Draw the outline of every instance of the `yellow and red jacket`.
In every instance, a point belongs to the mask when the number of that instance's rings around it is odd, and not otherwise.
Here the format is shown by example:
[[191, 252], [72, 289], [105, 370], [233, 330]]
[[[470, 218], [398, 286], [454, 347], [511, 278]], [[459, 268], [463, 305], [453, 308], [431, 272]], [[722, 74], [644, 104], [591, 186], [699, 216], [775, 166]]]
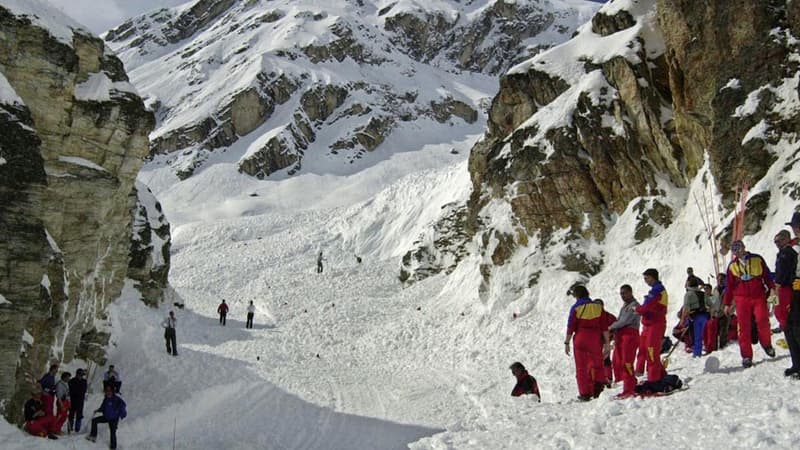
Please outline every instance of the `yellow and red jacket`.
[[770, 270], [763, 258], [759, 255], [747, 252], [742, 258], [736, 258], [728, 264], [726, 279], [726, 287], [723, 300], [725, 305], [731, 305], [735, 297], [762, 298], [766, 298], [767, 288], [771, 289], [774, 285], [770, 275]]
[[650, 290], [643, 300], [643, 304], [634, 310], [641, 315], [641, 322], [643, 326], [648, 326], [662, 324], [666, 325], [666, 319], [668, 303], [668, 295], [662, 283], [659, 281], [652, 285]]
[[610, 324], [608, 315], [604, 310], [603, 305], [594, 301], [587, 297], [585, 297], [577, 300], [570, 309], [567, 325], [567, 334], [576, 333], [580, 331], [595, 331], [599, 333], [606, 331]]

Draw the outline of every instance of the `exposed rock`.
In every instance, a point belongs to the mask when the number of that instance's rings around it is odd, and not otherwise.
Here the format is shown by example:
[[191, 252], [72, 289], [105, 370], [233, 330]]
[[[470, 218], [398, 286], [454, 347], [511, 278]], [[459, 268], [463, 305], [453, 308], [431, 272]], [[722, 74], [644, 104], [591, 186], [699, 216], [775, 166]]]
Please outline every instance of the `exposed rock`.
[[129, 263], [127, 277], [135, 282], [134, 286], [141, 294], [141, 298], [146, 304], [156, 307], [162, 302], [164, 293], [168, 285], [168, 276], [170, 264], [170, 250], [171, 244], [170, 225], [165, 217], [160, 204], [146, 185], [137, 182], [131, 195], [131, 199], [134, 204], [132, 212], [133, 220]]
[[[68, 38], [40, 25], [24, 13], [0, 5], [0, 75], [20, 98], [20, 104], [0, 105], [0, 156], [5, 162], [0, 165], [0, 225], [3, 231], [0, 241], [0, 293], [9, 303], [0, 304], [0, 404], [10, 421], [18, 421], [32, 379], [38, 379], [52, 361], [72, 361], [84, 335], [103, 333], [93, 328], [105, 320], [105, 307], [120, 294], [128, 268], [132, 222], [130, 196], [136, 176], [148, 151], [148, 136], [155, 122], [126, 78], [121, 61], [108, 53], [102, 40], [75, 29]], [[59, 13], [52, 9], [48, 16], [58, 19]], [[99, 349], [92, 357], [103, 358]], [[12, 8], [26, 8], [24, 3]]]

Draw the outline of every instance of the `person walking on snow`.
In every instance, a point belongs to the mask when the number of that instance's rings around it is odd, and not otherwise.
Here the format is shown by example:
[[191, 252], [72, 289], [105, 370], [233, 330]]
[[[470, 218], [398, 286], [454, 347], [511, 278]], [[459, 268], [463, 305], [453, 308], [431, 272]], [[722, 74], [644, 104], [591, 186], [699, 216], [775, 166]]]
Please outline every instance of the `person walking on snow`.
[[171, 353], [173, 356], [177, 356], [176, 331], [177, 320], [175, 316], [173, 311], [170, 311], [168, 316], [162, 323], [162, 327], [166, 330], [164, 335], [166, 344], [167, 354]]
[[47, 373], [43, 375], [39, 382], [42, 390], [41, 398], [43, 405], [43, 409], [46, 416], [54, 416], [53, 408], [55, 403], [55, 398], [56, 376], [58, 372], [59, 366], [58, 364], [52, 364]]
[[84, 377], [85, 373], [84, 369], [80, 368], [76, 370], [76, 375], [68, 383], [69, 387], [70, 405], [68, 420], [68, 430], [73, 430], [77, 433], [80, 431], [82, 422], [84, 402], [88, 386]]
[[651, 382], [658, 382], [667, 374], [660, 360], [660, 352], [666, 327], [666, 318], [668, 303], [668, 295], [663, 285], [659, 279], [659, 272], [653, 268], [649, 268], [643, 272], [644, 282], [651, 287], [641, 306], [634, 309], [641, 317], [642, 329], [640, 337], [641, 347], [645, 349], [647, 380]]
[[640, 305], [633, 295], [631, 286], [626, 284], [620, 287], [620, 296], [624, 304], [619, 312], [618, 319], [609, 326], [609, 330], [614, 333], [614, 347], [612, 359], [615, 367], [621, 368], [623, 384], [623, 390], [619, 397], [627, 397], [635, 394], [636, 378], [634, 368], [637, 351], [640, 345], [639, 329], [640, 325], [640, 316], [635, 310]]
[[[56, 385], [56, 403], [57, 409], [55, 426], [57, 430], [57, 433], [60, 433], [64, 424], [67, 420], [69, 414], [70, 404], [69, 382], [71, 378], [71, 374], [68, 372], [62, 372], [60, 379]], [[67, 431], [72, 431], [69, 427]]]
[[225, 327], [226, 321], [226, 317], [229, 309], [224, 299], [223, 299], [221, 304], [218, 307], [217, 312], [218, 312], [220, 316], [219, 320], [221, 325]]
[[56, 427], [56, 418], [51, 415], [47, 415], [43, 405], [41, 388], [37, 387], [31, 391], [31, 397], [24, 405], [24, 416], [25, 422], [23, 427], [31, 435], [43, 437], [47, 437], [54, 440], [59, 438], [54, 434], [59, 430]]
[[[792, 298], [788, 312], [786, 327], [784, 331], [785, 336], [789, 349], [791, 358], [792, 366], [784, 371], [784, 375], [800, 378], [800, 263], [796, 265], [796, 269], [792, 285]], [[789, 242], [795, 252], [800, 256], [800, 213], [797, 212], [793, 214], [791, 221], [787, 223], [793, 231], [796, 238]]]
[[247, 311], [246, 328], [252, 329], [253, 327], [253, 320], [255, 311], [255, 307], [252, 300], [251, 300], [249, 306], [248, 304]]
[[98, 413], [102, 416], [94, 417], [91, 422], [91, 429], [87, 439], [93, 442], [96, 442], [98, 424], [103, 423], [108, 423], [110, 434], [110, 449], [116, 449], [117, 445], [116, 433], [119, 421], [127, 417], [126, 404], [123, 399], [115, 394], [113, 387], [108, 386], [103, 390], [105, 395], [100, 407], [93, 412]]
[[710, 317], [704, 292], [700, 290], [698, 278], [692, 278], [688, 280], [688, 286], [684, 296], [684, 300], [680, 317], [681, 322], [686, 322], [692, 331], [692, 350], [694, 358], [702, 356], [703, 344], [703, 338], [706, 325]]
[[778, 303], [774, 309], [774, 314], [779, 324], [781, 331], [786, 330], [786, 323], [789, 312], [789, 307], [793, 294], [793, 290], [792, 285], [796, 274], [798, 253], [790, 245], [791, 237], [789, 232], [785, 230], [780, 230], [773, 239], [778, 249], [776, 260], [774, 280], [778, 298]]
[[323, 259], [324, 261], [322, 249], [320, 250], [317, 257], [317, 267], [316, 272], [318, 273], [322, 273], [323, 271]]
[[121, 378], [119, 372], [116, 370], [114, 365], [112, 363], [104, 374], [104, 379], [103, 383], [104, 389], [106, 386], [110, 386], [114, 388], [115, 393], [119, 393], [121, 388]]
[[528, 373], [524, 366], [519, 362], [515, 362], [509, 367], [517, 382], [510, 395], [515, 397], [530, 394], [535, 395], [538, 402], [541, 402], [541, 397], [536, 379]]
[[729, 263], [726, 278], [726, 287], [723, 299], [726, 315], [730, 310], [731, 304], [735, 301], [738, 320], [738, 339], [743, 368], [752, 367], [752, 358], [753, 354], [751, 340], [752, 319], [754, 315], [758, 334], [758, 339], [766, 354], [771, 357], [775, 357], [775, 351], [771, 344], [771, 338], [766, 298], [769, 291], [773, 288], [774, 284], [770, 278], [770, 271], [764, 259], [760, 256], [746, 251], [745, 245], [740, 239], [731, 243], [731, 250], [735, 256], [734, 260]]
[[602, 306], [590, 299], [588, 290], [583, 285], [576, 285], [569, 290], [568, 294], [575, 298], [576, 302], [571, 306], [568, 318], [565, 340], [565, 353], [570, 356], [570, 341], [574, 339], [574, 355], [576, 370], [576, 379], [579, 393], [578, 400], [587, 401], [598, 396], [607, 382], [603, 367], [603, 342], [608, 342], [608, 328], [607, 317]]

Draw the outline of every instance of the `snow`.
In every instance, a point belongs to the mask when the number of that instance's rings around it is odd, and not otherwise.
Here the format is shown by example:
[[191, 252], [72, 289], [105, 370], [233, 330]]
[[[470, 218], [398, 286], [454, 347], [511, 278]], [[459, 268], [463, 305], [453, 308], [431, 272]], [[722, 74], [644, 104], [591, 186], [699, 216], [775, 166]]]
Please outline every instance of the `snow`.
[[7, 163], [7, 160], [5, 158], [1, 157], [0, 158], [0, 166], [1, 166]]
[[11, 304], [11, 302], [6, 299], [1, 293], [0, 296], [0, 305], [7, 304]]
[[18, 95], [5, 77], [1, 72], [0, 74], [0, 103], [12, 105], [24, 105], [23, 101]]
[[97, 171], [108, 172], [103, 167], [84, 158], [78, 157], [63, 156], [59, 156], [58, 160], [65, 163], [72, 164], [80, 166], [89, 168]]
[[22, 341], [30, 346], [34, 345], [34, 339], [33, 337], [27, 330], [23, 330], [23, 332]]
[[111, 101], [114, 92], [123, 92], [139, 96], [133, 85], [125, 81], [113, 82], [104, 72], [90, 74], [87, 80], [75, 86], [74, 95], [75, 99], [81, 101], [89, 101], [104, 102]]
[[45, 229], [46, 237], [46, 238], [51, 249], [56, 253], [62, 253], [58, 245], [55, 240], [52, 236], [47, 229]]
[[86, 28], [64, 14], [45, 0], [0, 0], [0, 5], [10, 11], [13, 15], [18, 16], [27, 17], [35, 25], [47, 30], [52, 37], [62, 43], [71, 46], [73, 41], [73, 33], [78, 32], [87, 34], [91, 34]]

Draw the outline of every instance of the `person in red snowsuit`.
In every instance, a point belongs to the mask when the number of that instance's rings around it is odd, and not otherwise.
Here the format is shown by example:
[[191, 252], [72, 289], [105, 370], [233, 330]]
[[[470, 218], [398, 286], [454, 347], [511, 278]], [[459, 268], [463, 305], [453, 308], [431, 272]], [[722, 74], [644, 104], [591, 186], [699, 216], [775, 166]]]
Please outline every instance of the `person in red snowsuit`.
[[785, 330], [789, 313], [789, 306], [791, 302], [793, 294], [793, 290], [792, 286], [796, 274], [797, 260], [797, 252], [792, 248], [791, 241], [791, 234], [786, 230], [780, 230], [773, 239], [779, 251], [776, 260], [774, 278], [775, 288], [778, 298], [778, 303], [774, 308], [774, 314], [779, 324], [781, 331]]
[[[613, 360], [615, 371], [615, 380], [623, 380], [623, 390], [619, 397], [635, 395], [636, 378], [634, 368], [637, 350], [640, 345], [639, 329], [640, 325], [640, 317], [635, 310], [639, 305], [633, 295], [631, 286], [626, 284], [620, 287], [620, 296], [624, 303], [618, 316], [619, 318], [609, 326], [609, 330], [614, 333], [614, 341]], [[618, 376], [616, 371], [620, 372]]]
[[541, 402], [541, 397], [536, 379], [528, 373], [524, 366], [519, 362], [514, 362], [509, 368], [515, 377], [517, 382], [512, 391], [511, 396], [520, 396], [528, 394], [535, 395], [538, 402]]
[[588, 291], [584, 286], [579, 285], [571, 288], [569, 292], [576, 300], [570, 309], [567, 325], [565, 341], [565, 353], [570, 356], [570, 341], [574, 339], [574, 355], [576, 370], [576, 377], [579, 394], [578, 398], [582, 401], [587, 401], [598, 396], [607, 382], [603, 366], [603, 347], [608, 345], [608, 338], [609, 316], [605, 312], [602, 305], [590, 299]]
[[731, 243], [731, 250], [735, 257], [728, 265], [724, 301], [726, 314], [730, 312], [731, 305], [735, 299], [738, 322], [738, 339], [743, 367], [747, 368], [752, 366], [752, 358], [753, 354], [751, 340], [752, 319], [755, 315], [759, 341], [767, 355], [774, 358], [775, 352], [771, 344], [771, 335], [769, 325], [769, 314], [766, 300], [767, 292], [773, 288], [774, 284], [770, 277], [770, 271], [764, 259], [759, 255], [747, 252], [743, 242], [738, 240]]
[[643, 304], [634, 310], [641, 316], [642, 329], [640, 337], [641, 344], [639, 349], [644, 348], [646, 354], [647, 380], [653, 382], [660, 381], [666, 373], [661, 362], [660, 353], [663, 337], [666, 330], [666, 318], [668, 302], [668, 295], [663, 285], [659, 280], [659, 274], [656, 269], [650, 268], [643, 272], [644, 281], [651, 289], [644, 299]]
[[24, 404], [24, 416], [25, 420], [24, 429], [32, 435], [43, 437], [48, 437], [51, 439], [58, 439], [55, 434], [60, 430], [57, 426], [55, 416], [46, 414], [43, 403], [41, 391], [37, 389], [31, 392], [31, 398]]
[[221, 325], [225, 326], [226, 322], [226, 317], [229, 308], [224, 299], [223, 299], [221, 304], [218, 307], [217, 313], [218, 312], [220, 316], [219, 320]]

